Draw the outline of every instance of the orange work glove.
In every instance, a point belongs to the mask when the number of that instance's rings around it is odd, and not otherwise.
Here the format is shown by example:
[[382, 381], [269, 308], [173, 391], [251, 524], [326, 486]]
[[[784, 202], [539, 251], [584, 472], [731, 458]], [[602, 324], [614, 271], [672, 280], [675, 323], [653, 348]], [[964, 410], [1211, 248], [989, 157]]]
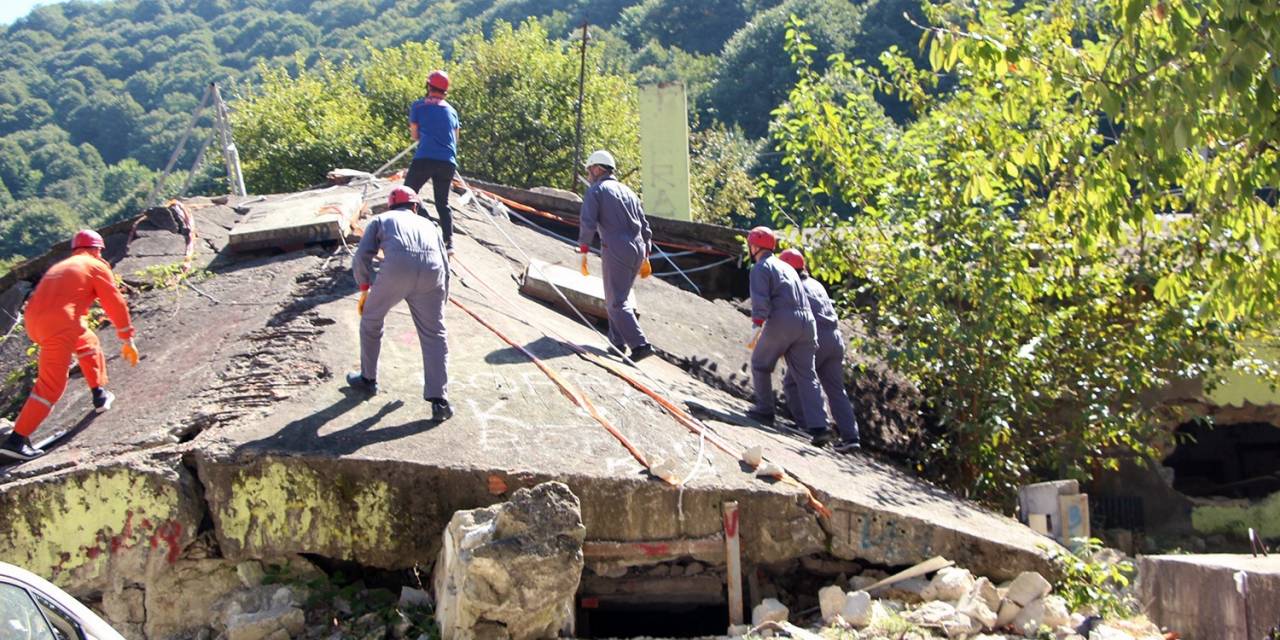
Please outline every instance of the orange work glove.
[[588, 261], [587, 254], [583, 253], [581, 256], [581, 272], [583, 276], [589, 276], [588, 265]]
[[362, 289], [357, 305], [358, 315], [363, 315], [363, 311], [368, 295], [368, 289]]
[[133, 339], [129, 339], [122, 347], [121, 354], [125, 361], [129, 363], [131, 367], [136, 367], [139, 361], [139, 354], [135, 343]]
[[763, 330], [763, 324], [758, 325], [755, 333], [751, 339], [746, 345], [748, 349], [754, 349], [756, 346], [759, 340]]
[[639, 275], [642, 279], [650, 277], [653, 273], [650, 261], [647, 256], [642, 263], [639, 270]]

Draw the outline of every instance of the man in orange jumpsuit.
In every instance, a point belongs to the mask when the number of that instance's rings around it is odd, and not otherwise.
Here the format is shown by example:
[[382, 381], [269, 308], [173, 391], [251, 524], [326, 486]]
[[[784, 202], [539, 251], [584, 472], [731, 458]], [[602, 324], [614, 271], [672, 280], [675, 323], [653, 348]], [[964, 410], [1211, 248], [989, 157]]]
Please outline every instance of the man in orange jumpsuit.
[[92, 230], [81, 230], [73, 239], [71, 256], [50, 268], [41, 279], [26, 306], [25, 323], [29, 337], [39, 345], [38, 377], [33, 390], [18, 417], [13, 431], [0, 447], [0, 458], [30, 460], [45, 453], [31, 445], [30, 436], [48, 415], [65, 390], [72, 358], [76, 358], [93, 395], [95, 410], [100, 413], [110, 408], [115, 396], [104, 388], [107, 382], [106, 363], [98, 338], [86, 325], [86, 317], [93, 302], [98, 299], [123, 343], [122, 356], [135, 367], [138, 359], [128, 307], [116, 285], [113, 272], [101, 255], [104, 244], [102, 237]]

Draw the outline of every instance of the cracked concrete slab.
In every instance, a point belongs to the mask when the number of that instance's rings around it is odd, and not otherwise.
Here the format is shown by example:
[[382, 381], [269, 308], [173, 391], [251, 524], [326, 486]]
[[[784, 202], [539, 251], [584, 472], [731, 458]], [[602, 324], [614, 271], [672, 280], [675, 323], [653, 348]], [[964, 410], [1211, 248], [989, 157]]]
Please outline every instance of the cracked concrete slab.
[[[349, 274], [350, 257], [339, 248], [213, 259], [199, 288], [148, 291], [133, 297], [144, 360], [135, 370], [121, 366], [114, 338], [104, 332], [117, 408], [88, 422], [76, 436], [38, 461], [10, 467], [0, 479], [0, 500], [17, 500], [35, 490], [67, 491], [52, 479], [124, 469], [164, 456], [182, 456], [217, 548], [228, 559], [264, 558], [303, 552], [391, 569], [430, 564], [438, 551], [440, 532], [454, 511], [493, 504], [515, 489], [548, 480], [563, 480], [580, 497], [588, 540], [632, 542], [704, 538], [721, 533], [721, 503], [739, 501], [746, 563], [771, 563], [817, 554], [901, 566], [941, 553], [979, 573], [1000, 579], [1045, 566], [1040, 537], [1012, 520], [986, 511], [864, 454], [852, 457], [814, 449], [800, 439], [730, 421], [707, 420], [712, 438], [699, 438], [630, 384], [574, 352], [574, 344], [603, 355], [604, 339], [593, 329], [517, 292], [524, 258], [508, 237], [535, 256], [552, 263], [576, 260], [572, 248], [504, 220], [487, 221], [488, 210], [478, 202], [458, 211], [452, 296], [589, 397], [599, 411], [649, 462], [669, 461], [681, 486], [651, 477], [627, 448], [565, 395], [530, 359], [453, 304], [446, 309], [450, 349], [450, 395], [457, 415], [436, 425], [422, 396], [421, 358], [411, 321], [403, 305], [390, 314], [384, 340], [380, 395], [366, 399], [344, 390], [343, 373], [358, 368], [357, 290]], [[709, 303], [658, 280], [643, 281], [636, 294], [647, 311], [645, 327], [665, 355], [640, 363], [640, 378], [678, 403], [689, 397], [742, 416], [747, 400], [693, 377], [675, 362], [722, 350], [726, 363], [744, 357], [745, 317], [725, 303]], [[805, 487], [756, 477], [735, 451], [754, 445], [804, 483], [830, 511], [829, 518], [811, 508]], [[89, 405], [84, 386], [75, 380], [44, 430], [81, 421]], [[0, 560], [23, 562], [40, 543], [31, 533], [11, 536]], [[69, 548], [70, 561], [85, 564], [88, 550]], [[175, 496], [184, 485], [178, 469], [168, 478]]]

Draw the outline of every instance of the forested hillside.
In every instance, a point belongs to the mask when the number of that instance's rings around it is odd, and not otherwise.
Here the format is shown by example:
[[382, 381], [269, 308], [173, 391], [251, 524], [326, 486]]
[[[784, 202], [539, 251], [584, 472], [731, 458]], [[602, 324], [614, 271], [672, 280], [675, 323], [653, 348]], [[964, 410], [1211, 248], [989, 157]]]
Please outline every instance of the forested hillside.
[[[833, 52], [871, 59], [890, 44], [899, 43], [914, 51], [915, 32], [900, 15], [917, 4], [914, 0], [704, 0], [550, 0], [343, 0], [270, 2], [266, 0], [121, 0], [94, 2], [76, 1], [40, 7], [5, 30], [0, 42], [0, 260], [11, 261], [36, 254], [81, 224], [102, 224], [137, 211], [168, 158], [208, 82], [219, 81], [234, 109], [237, 97], [252, 95], [262, 85], [264, 72], [306, 73], [330, 63], [367, 63], [374, 52], [408, 43], [436, 42], [447, 66], [467, 53], [456, 45], [484, 43], [496, 25], [537, 17], [550, 47], [567, 53], [583, 19], [591, 23], [594, 71], [627, 81], [682, 79], [688, 83], [695, 129], [694, 151], [707, 157], [695, 167], [695, 184], [742, 187], [768, 127], [771, 110], [784, 99], [797, 74], [782, 46], [787, 15], [814, 16], [812, 34], [821, 60]], [[177, 190], [210, 129], [205, 116], [168, 184], [169, 195]], [[223, 190], [219, 166], [206, 166], [190, 190]], [[745, 195], [737, 193], [732, 204], [707, 216], [748, 215]], [[421, 69], [402, 69], [413, 86], [420, 84]], [[523, 140], [507, 140], [518, 149]]]

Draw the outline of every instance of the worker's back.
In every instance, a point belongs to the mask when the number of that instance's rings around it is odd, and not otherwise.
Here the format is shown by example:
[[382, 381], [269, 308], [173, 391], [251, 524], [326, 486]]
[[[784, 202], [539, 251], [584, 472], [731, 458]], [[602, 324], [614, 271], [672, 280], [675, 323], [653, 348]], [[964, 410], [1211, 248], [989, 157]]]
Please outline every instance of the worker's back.
[[440, 270], [445, 270], [445, 250], [439, 229], [432, 221], [409, 210], [390, 210], [374, 217], [366, 227], [364, 232], [366, 236], [373, 233], [376, 246], [382, 250], [385, 262], [413, 261], [422, 268]]
[[839, 331], [837, 315], [834, 306], [822, 284], [812, 277], [802, 275], [801, 278], [811, 311], [814, 317], [817, 329], [820, 335], [824, 333], [834, 333]]
[[78, 325], [98, 296], [99, 290], [105, 279], [115, 288], [110, 269], [105, 262], [87, 253], [77, 253], [55, 264], [44, 274], [27, 304], [25, 315], [30, 319], [39, 319], [40, 324], [65, 326]]
[[813, 322], [804, 286], [795, 270], [772, 254], [754, 264], [750, 276], [750, 287], [752, 306], [752, 318], [765, 321], [777, 318], [789, 318], [802, 319]]
[[[591, 233], [598, 232], [602, 244], [610, 251], [619, 251], [628, 248], [642, 256], [646, 253], [651, 234], [639, 197], [628, 187], [610, 175], [591, 185], [584, 196], [582, 223], [584, 227], [582, 231], [586, 236], [583, 243], [589, 242]], [[594, 223], [594, 228], [589, 227]]]

